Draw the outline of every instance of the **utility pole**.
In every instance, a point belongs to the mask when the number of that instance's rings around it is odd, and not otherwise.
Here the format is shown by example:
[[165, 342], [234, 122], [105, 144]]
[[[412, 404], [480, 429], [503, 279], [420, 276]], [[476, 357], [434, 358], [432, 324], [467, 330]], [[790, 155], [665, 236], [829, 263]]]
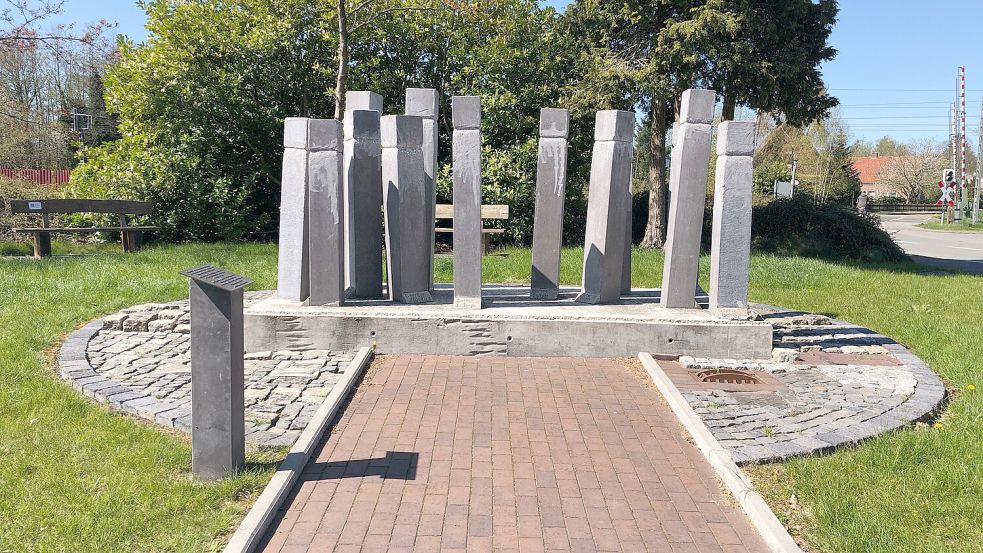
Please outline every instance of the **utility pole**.
[[975, 225], [979, 223], [980, 195], [980, 186], [983, 179], [983, 107], [981, 107], [981, 120], [979, 130], [979, 137], [977, 157], [976, 177], [974, 190], [972, 210], [972, 224]]
[[960, 112], [959, 131], [960, 165], [959, 200], [957, 204], [957, 220], [961, 220], [966, 203], [967, 185], [966, 140], [966, 93], [965, 66], [959, 66], [959, 90]]

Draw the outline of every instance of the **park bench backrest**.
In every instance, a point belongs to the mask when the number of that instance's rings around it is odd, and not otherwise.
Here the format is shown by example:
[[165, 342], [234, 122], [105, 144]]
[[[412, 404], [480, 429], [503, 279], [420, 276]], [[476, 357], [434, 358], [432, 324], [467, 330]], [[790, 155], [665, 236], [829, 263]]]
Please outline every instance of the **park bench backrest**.
[[11, 200], [10, 205], [12, 213], [40, 214], [57, 213], [96, 213], [142, 215], [149, 215], [152, 211], [152, 203], [133, 200], [104, 200], [82, 199], [46, 199], [42, 200]]
[[[509, 205], [489, 205], [483, 204], [481, 207], [481, 219], [498, 219], [503, 220], [509, 218]], [[453, 219], [453, 204], [436, 204], [435, 219]]]

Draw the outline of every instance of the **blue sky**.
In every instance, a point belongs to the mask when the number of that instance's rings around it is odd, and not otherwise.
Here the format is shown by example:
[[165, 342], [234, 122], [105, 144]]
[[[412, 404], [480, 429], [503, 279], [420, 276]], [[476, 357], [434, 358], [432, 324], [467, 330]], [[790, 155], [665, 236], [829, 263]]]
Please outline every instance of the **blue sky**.
[[[839, 21], [831, 37], [831, 44], [840, 51], [837, 57], [822, 68], [830, 92], [842, 100], [841, 112], [855, 137], [874, 139], [887, 134], [899, 139], [937, 138], [944, 139], [947, 133], [948, 103], [955, 99], [957, 66], [965, 64], [967, 77], [967, 133], [974, 147], [983, 101], [983, 40], [973, 39], [972, 25], [983, 20], [983, 3], [979, 0], [945, 0], [937, 3], [920, 0], [841, 0]], [[145, 38], [144, 15], [133, 0], [66, 0], [63, 21], [84, 24], [102, 18], [119, 22], [117, 31], [138, 41]], [[544, 0], [543, 4], [561, 9], [570, 2], [564, 0]]]

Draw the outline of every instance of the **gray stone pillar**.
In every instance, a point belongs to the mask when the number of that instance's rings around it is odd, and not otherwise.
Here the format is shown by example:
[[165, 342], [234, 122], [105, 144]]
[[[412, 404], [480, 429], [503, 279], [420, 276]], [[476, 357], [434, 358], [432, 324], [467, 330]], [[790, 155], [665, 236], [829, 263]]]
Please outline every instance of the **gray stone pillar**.
[[423, 154], [422, 150], [423, 134], [422, 118], [411, 116], [383, 116], [381, 126], [382, 156], [382, 170], [384, 187], [386, 256], [390, 299], [403, 303], [422, 303], [432, 301], [429, 285], [429, 257], [431, 245], [429, 239], [428, 226], [432, 226], [432, 221], [427, 220], [428, 215]]
[[632, 185], [633, 177], [630, 173], [627, 193], [625, 219], [625, 250], [623, 260], [621, 294], [626, 295], [631, 294], [631, 274], [632, 228], [632, 204], [633, 196]]
[[680, 119], [681, 123], [675, 133], [670, 174], [670, 188], [672, 195], [669, 211], [667, 240], [665, 250], [661, 306], [669, 308], [696, 308], [694, 293], [698, 282], [700, 246], [708, 177], [711, 136], [711, 124], [714, 112], [715, 92], [711, 90], [691, 89], [684, 92], [682, 96]]
[[381, 154], [380, 135], [380, 114], [377, 110], [359, 110], [347, 111], [344, 124], [345, 140], [343, 173], [345, 181], [345, 229], [346, 289], [351, 298], [378, 298], [383, 296], [382, 282], [383, 242]]
[[382, 248], [383, 244], [381, 154], [379, 139], [379, 119], [383, 110], [383, 98], [378, 94], [366, 91], [350, 91], [346, 93], [344, 167], [344, 215], [346, 272], [345, 279], [348, 296], [355, 298], [382, 298]]
[[747, 307], [748, 296], [753, 182], [753, 161], [755, 122], [751, 121], [721, 122], [717, 134], [717, 154], [713, 211], [713, 230], [711, 252], [709, 303], [711, 309]]
[[[408, 88], [405, 92], [405, 115], [423, 117], [423, 150], [425, 173], [425, 186], [431, 200], [429, 218], [435, 220], [437, 162], [438, 150], [438, 135], [437, 118], [439, 110], [438, 92], [434, 89], [414, 88]], [[433, 291], [433, 278], [435, 239], [434, 223], [430, 223], [431, 254], [430, 259], [430, 290]]]
[[558, 299], [559, 278], [565, 193], [567, 154], [567, 141], [569, 126], [569, 113], [566, 109], [542, 108], [540, 114], [540, 130], [532, 254], [531, 297], [535, 299]]
[[481, 309], [482, 262], [481, 207], [481, 150], [480, 121], [481, 117], [480, 98], [475, 96], [454, 96], [452, 100], [453, 140], [452, 148], [453, 162], [453, 242], [454, 306]]
[[595, 127], [595, 142], [592, 156], [581, 292], [576, 300], [585, 303], [618, 303], [621, 295], [625, 265], [627, 226], [623, 218], [629, 209], [635, 113], [616, 110], [597, 111]]
[[307, 150], [309, 118], [286, 118], [284, 125], [284, 148], [282, 171], [280, 207], [277, 298], [296, 301], [305, 301], [309, 295], [309, 256], [307, 215], [308, 211], [308, 189], [307, 176], [308, 154]]
[[330, 305], [337, 306], [343, 304], [345, 294], [344, 269], [343, 192], [342, 153], [343, 143], [341, 121], [326, 119], [310, 119], [308, 150], [309, 222], [310, 288], [309, 305]]
[[190, 279], [191, 333], [192, 423], [192, 472], [195, 479], [215, 480], [244, 469], [245, 459], [243, 289], [251, 280], [208, 265], [203, 265], [181, 273]]

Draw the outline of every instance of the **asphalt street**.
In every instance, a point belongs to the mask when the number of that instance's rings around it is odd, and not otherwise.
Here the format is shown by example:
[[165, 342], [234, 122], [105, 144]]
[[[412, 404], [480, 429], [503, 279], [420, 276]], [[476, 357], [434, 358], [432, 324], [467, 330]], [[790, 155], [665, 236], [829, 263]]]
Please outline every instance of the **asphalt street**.
[[890, 233], [896, 242], [917, 262], [944, 269], [964, 271], [983, 275], [983, 233], [963, 232], [950, 232], [922, 229], [915, 226], [928, 219], [937, 219], [939, 215], [933, 215], [926, 213], [912, 213], [910, 214], [880, 214], [883, 228]]

